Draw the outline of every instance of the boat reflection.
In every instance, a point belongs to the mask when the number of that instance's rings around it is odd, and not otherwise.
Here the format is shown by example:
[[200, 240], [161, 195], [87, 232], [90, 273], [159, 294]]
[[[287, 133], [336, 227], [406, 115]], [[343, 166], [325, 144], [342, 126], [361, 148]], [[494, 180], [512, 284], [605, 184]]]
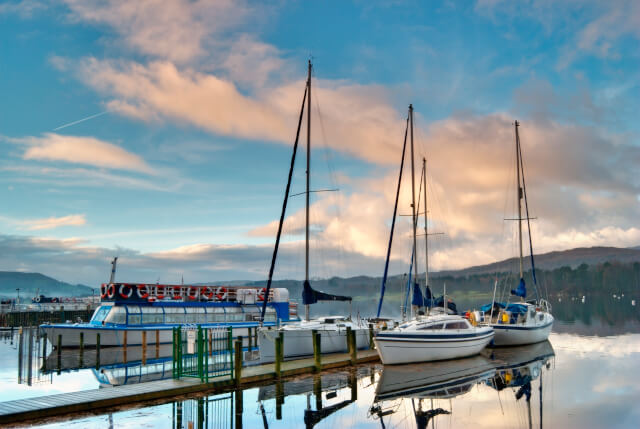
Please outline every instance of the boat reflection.
[[[542, 369], [551, 367], [551, 360], [555, 355], [552, 347], [548, 340], [540, 343], [517, 347], [490, 349], [475, 357], [455, 360], [419, 364], [384, 366], [377, 385], [374, 402], [370, 409], [370, 416], [379, 420], [382, 427], [391, 420], [393, 414], [401, 410], [411, 410], [417, 428], [425, 428], [440, 415], [448, 415], [453, 412], [451, 399], [461, 396], [469, 392], [475, 386], [487, 386], [496, 390], [512, 389], [517, 400], [524, 397], [527, 403], [529, 427], [532, 427], [531, 405], [532, 381], [539, 379], [540, 399], [540, 422], [542, 422]], [[410, 405], [403, 402], [410, 399]]]

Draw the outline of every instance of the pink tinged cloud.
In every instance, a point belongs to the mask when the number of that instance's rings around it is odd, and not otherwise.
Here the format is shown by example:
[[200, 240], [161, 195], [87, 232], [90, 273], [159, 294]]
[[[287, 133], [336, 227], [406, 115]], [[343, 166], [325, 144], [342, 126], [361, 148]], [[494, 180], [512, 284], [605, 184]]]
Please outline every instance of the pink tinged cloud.
[[86, 219], [84, 214], [76, 214], [60, 217], [52, 217], [41, 219], [37, 219], [21, 221], [20, 223], [26, 227], [26, 229], [34, 231], [40, 230], [53, 229], [66, 226], [81, 226], [86, 224]]
[[13, 140], [28, 145], [22, 159], [31, 160], [60, 161], [76, 164], [89, 165], [102, 168], [128, 170], [148, 174], [154, 174], [153, 169], [141, 158], [113, 144], [89, 136], [70, 136], [51, 133], [46, 133], [39, 137], [27, 137]]

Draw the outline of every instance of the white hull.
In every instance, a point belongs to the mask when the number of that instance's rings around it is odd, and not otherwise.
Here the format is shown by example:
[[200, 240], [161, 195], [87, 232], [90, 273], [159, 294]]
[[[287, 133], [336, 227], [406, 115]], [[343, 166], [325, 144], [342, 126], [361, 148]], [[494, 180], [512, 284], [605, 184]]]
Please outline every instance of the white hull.
[[[263, 328], [258, 330], [258, 345], [261, 363], [269, 363], [275, 361], [275, 339], [278, 337], [279, 333], [283, 333], [284, 359], [292, 359], [294, 358], [313, 355], [312, 329], [299, 328], [297, 329], [267, 329]], [[321, 354], [348, 352], [347, 342], [346, 329], [342, 328], [340, 329], [316, 329], [320, 335]], [[369, 333], [368, 328], [361, 327], [357, 327], [353, 329], [356, 336], [356, 347], [359, 349], [365, 349], [369, 347]]]
[[542, 323], [536, 324], [514, 325], [494, 324], [490, 325], [495, 330], [495, 335], [493, 345], [498, 346], [510, 346], [531, 344], [541, 342], [547, 340], [552, 328], [554, 317], [545, 312], [545, 318]]
[[[172, 344], [173, 340], [173, 333], [172, 326], [157, 328], [138, 328], [92, 327], [69, 324], [69, 327], [60, 325], [50, 326], [43, 325], [41, 328], [46, 334], [48, 339], [53, 346], [57, 347], [58, 343], [58, 337], [61, 336], [61, 346], [64, 348], [76, 348], [80, 346], [80, 334], [83, 333], [83, 342], [85, 347], [95, 347], [97, 342], [97, 334], [100, 333], [100, 343], [101, 347], [139, 346], [143, 344], [143, 332], [146, 332], [146, 345], [165, 344]], [[243, 336], [245, 343], [248, 336], [248, 327], [233, 327], [233, 337]]]
[[390, 334], [378, 334], [374, 340], [383, 364], [399, 364], [454, 359], [475, 355], [488, 345], [493, 338], [493, 330], [487, 328], [483, 329], [479, 328], [477, 334], [471, 337], [448, 335], [422, 335], [418, 332]]

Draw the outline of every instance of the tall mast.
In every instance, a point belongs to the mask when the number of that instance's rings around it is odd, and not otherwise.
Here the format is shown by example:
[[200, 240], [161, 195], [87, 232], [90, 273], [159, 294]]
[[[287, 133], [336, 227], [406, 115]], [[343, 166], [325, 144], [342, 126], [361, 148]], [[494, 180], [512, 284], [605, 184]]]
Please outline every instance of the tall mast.
[[516, 153], [517, 175], [517, 193], [518, 215], [519, 259], [519, 264], [520, 278], [523, 279], [523, 257], [522, 234], [522, 211], [521, 202], [523, 195], [523, 191], [521, 185], [520, 174], [520, 142], [518, 130], [519, 123], [516, 119], [515, 123], [516, 145]]
[[[410, 127], [411, 158], [412, 193], [412, 209], [413, 231], [413, 251], [417, 253], [416, 237], [417, 233], [417, 217], [415, 199], [415, 177], [414, 154], [414, 146], [413, 107], [411, 103], [409, 107]], [[415, 280], [417, 284], [418, 278], [418, 269], [417, 256], [414, 260]]]
[[428, 215], [427, 208], [428, 210], [427, 201], [427, 181], [426, 177], [427, 173], [426, 168], [426, 158], [423, 157], [423, 170], [424, 174], [423, 176], [424, 198], [424, 224], [425, 246], [425, 287], [428, 287], [428, 226]]
[[[308, 92], [307, 105], [307, 146], [306, 169], [306, 209], [305, 216], [306, 220], [305, 225], [305, 284], [309, 284], [309, 216], [310, 194], [310, 155], [311, 133], [311, 75], [312, 65], [309, 59], [308, 65], [307, 94]], [[305, 319], [309, 321], [309, 304], [305, 304]]]

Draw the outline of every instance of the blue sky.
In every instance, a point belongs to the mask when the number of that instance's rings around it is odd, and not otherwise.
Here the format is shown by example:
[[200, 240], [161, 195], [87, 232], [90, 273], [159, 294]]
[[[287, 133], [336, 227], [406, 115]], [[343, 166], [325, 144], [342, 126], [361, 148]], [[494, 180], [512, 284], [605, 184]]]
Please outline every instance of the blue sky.
[[[122, 280], [205, 281], [264, 278], [267, 274], [309, 56], [314, 64], [312, 181], [314, 188], [340, 188], [338, 193], [313, 194], [313, 276], [381, 275], [407, 107], [412, 102], [416, 109], [416, 139], [419, 156], [429, 159], [430, 228], [443, 229], [448, 235], [431, 243], [431, 269], [460, 268], [513, 255], [510, 227], [501, 221], [511, 211], [513, 120], [519, 119], [532, 207], [539, 218], [534, 228], [534, 245], [538, 252], [593, 245], [631, 246], [640, 243], [637, 166], [640, 161], [638, 113], [640, 105], [639, 39], [640, 7], [634, 1], [525, 1], [401, 2], [275, 2], [268, 4], [239, 1], [54, 1], [22, 0], [0, 4], [0, 142], [0, 199], [5, 202], [0, 215], [1, 270], [39, 271], [71, 282], [98, 283], [107, 277], [109, 257], [120, 255]], [[292, 198], [278, 278], [301, 278], [302, 197]], [[405, 272], [408, 255], [408, 224], [403, 218], [394, 248], [392, 271]], [[305, 177], [300, 156], [292, 191], [302, 192]], [[403, 187], [400, 211], [409, 212], [410, 189]]]

